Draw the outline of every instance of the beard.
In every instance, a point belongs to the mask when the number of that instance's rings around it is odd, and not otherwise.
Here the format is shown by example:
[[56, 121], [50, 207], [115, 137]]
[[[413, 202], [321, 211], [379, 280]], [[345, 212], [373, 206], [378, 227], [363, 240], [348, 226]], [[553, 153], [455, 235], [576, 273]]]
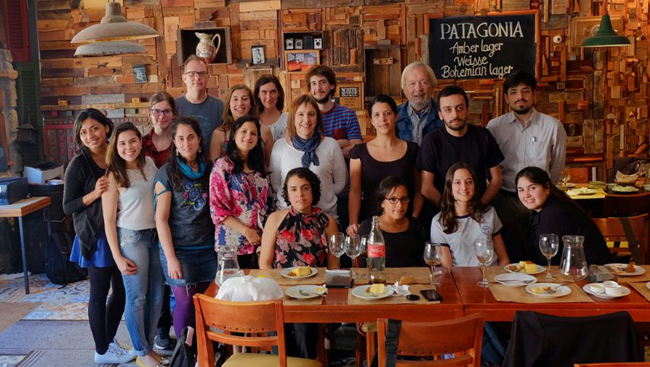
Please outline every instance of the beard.
[[330, 101], [331, 99], [332, 93], [330, 93], [325, 96], [325, 97], [320, 99], [315, 97], [314, 97], [318, 104], [324, 104]]
[[528, 113], [532, 108], [534, 106], [530, 105], [529, 106], [517, 107], [511, 107], [511, 108], [516, 114], [520, 115], [524, 115]]
[[[467, 125], [466, 120], [456, 119], [455, 120], [447, 121], [445, 121], [445, 123], [446, 127], [454, 131], [462, 131], [466, 126]], [[451, 122], [458, 121], [462, 122], [462, 124], [457, 126], [453, 126]]]
[[417, 99], [409, 100], [409, 102], [412, 108], [416, 111], [422, 111], [428, 107], [431, 100], [424, 97], [421, 100]]

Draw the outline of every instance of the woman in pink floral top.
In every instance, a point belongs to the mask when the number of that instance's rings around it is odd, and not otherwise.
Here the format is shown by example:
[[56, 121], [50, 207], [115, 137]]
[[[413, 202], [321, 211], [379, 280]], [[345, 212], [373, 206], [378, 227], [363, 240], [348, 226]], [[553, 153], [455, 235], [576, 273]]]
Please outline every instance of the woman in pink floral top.
[[337, 224], [334, 218], [317, 207], [312, 207], [313, 203], [318, 202], [320, 195], [320, 181], [317, 175], [307, 168], [300, 167], [290, 170], [285, 181], [282, 195], [290, 208], [271, 214], [266, 224], [262, 240], [262, 248], [259, 265], [261, 269], [284, 268], [299, 266], [326, 267], [332, 268], [337, 266], [336, 257], [328, 253], [327, 246], [327, 237], [337, 232]]
[[210, 213], [215, 226], [215, 246], [226, 245], [238, 246], [238, 260], [241, 268], [257, 268], [257, 263], [255, 247], [260, 245], [261, 240], [260, 235], [261, 230], [260, 223], [264, 223], [267, 213], [267, 201], [269, 187], [264, 168], [264, 156], [259, 121], [254, 116], [243, 116], [236, 120], [230, 134], [226, 156], [217, 159], [213, 167], [210, 178]]

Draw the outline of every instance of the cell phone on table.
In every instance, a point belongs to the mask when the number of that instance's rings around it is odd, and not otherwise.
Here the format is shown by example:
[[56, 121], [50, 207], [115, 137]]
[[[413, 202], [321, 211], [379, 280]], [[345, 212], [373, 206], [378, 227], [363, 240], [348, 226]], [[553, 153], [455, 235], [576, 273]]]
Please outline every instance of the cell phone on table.
[[420, 291], [420, 292], [424, 298], [428, 301], [432, 302], [436, 301], [437, 302], [442, 302], [443, 299], [441, 295], [434, 289], [425, 289]]

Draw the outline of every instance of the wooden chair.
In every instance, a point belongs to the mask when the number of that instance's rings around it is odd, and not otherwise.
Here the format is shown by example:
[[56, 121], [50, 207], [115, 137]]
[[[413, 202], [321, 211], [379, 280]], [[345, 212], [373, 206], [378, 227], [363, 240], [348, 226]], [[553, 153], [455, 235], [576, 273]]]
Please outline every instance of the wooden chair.
[[[283, 307], [281, 300], [258, 302], [237, 302], [223, 301], [201, 294], [195, 294], [194, 299], [196, 314], [196, 329], [199, 367], [213, 367], [215, 363], [213, 341], [231, 345], [263, 348], [278, 347], [279, 355], [244, 353], [234, 354], [224, 363], [223, 367], [252, 366], [311, 367], [321, 367], [321, 363], [317, 361], [286, 356]], [[267, 336], [271, 332], [276, 332], [277, 336]], [[246, 333], [246, 335], [232, 335], [232, 333]]]
[[[484, 318], [480, 315], [474, 314], [466, 317], [440, 322], [402, 322], [399, 333], [398, 356], [433, 357], [433, 360], [398, 360], [395, 366], [469, 366], [480, 367]], [[387, 319], [378, 319], [378, 359], [380, 367], [385, 367]], [[441, 355], [454, 353], [454, 358], [444, 360], [440, 359]]]
[[620, 362], [618, 363], [604, 363], [582, 364], [574, 364], [574, 367], [650, 367], [650, 362]]
[[648, 214], [650, 211], [650, 192], [645, 192], [640, 194], [622, 195], [608, 194], [604, 200], [602, 217], [629, 217], [644, 214]]
[[[593, 218], [593, 219], [606, 241], [610, 242], [614, 242], [614, 247], [610, 248], [613, 254], [617, 256], [630, 254], [630, 249], [627, 247], [620, 247], [620, 243], [628, 240], [622, 223], [620, 218], [611, 217], [607, 218]], [[640, 259], [633, 259], [639, 264], [650, 264], [649, 238], [650, 228], [650, 217], [647, 213], [639, 216], [628, 217], [629, 222], [639, 247]]]

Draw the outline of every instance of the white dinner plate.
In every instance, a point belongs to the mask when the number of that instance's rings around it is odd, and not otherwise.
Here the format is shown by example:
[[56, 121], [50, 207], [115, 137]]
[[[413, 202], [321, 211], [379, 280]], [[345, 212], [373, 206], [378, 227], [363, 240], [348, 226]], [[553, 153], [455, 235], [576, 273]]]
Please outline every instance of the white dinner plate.
[[506, 286], [512, 287], [516, 287], [525, 286], [536, 282], [537, 278], [533, 276], [521, 273], [504, 273], [496, 276], [494, 278], [495, 281]]
[[302, 299], [308, 299], [315, 298], [321, 296], [326, 293], [326, 288], [322, 286], [312, 285], [298, 285], [300, 286], [295, 286], [285, 289], [285, 294], [291, 298]]
[[636, 265], [634, 265], [635, 271], [633, 272], [628, 272], [626, 271], [628, 264], [622, 263], [612, 263], [604, 265], [607, 267], [611, 270], [615, 271], [616, 275], [625, 277], [626, 276], [636, 276], [641, 275], [645, 273], [645, 269], [643, 267]]
[[[504, 268], [505, 271], [509, 273], [517, 273], [533, 275], [539, 274], [545, 271], [547, 269], [544, 267], [536, 264], [537, 268], [535, 272], [531, 273], [530, 274], [525, 272], [523, 268], [519, 268], [519, 264], [517, 263], [511, 263], [513, 264], [506, 265]], [[513, 267], [515, 267], [519, 270], [513, 270]]]
[[647, 282], [646, 284], [646, 288], [650, 289], [650, 282]]
[[601, 284], [599, 283], [589, 283], [591, 284], [587, 284], [582, 287], [585, 292], [596, 297], [604, 299], [613, 299], [623, 297], [628, 295], [632, 292], [626, 287], [622, 286], [623, 290], [623, 294], [619, 295], [616, 296], [603, 293], [598, 293], [592, 290], [591, 287], [592, 284]]
[[374, 295], [366, 291], [368, 289], [373, 285], [363, 285], [353, 289], [352, 292], [353, 296], [365, 300], [376, 300], [385, 298], [389, 297], [394, 293], [394, 289], [388, 285], [386, 288], [386, 293], [379, 295]]
[[286, 268], [281, 270], [281, 275], [284, 277], [292, 279], [300, 279], [312, 277], [318, 273], [318, 269], [314, 267], [311, 267], [311, 272], [309, 275], [299, 276], [293, 276], [288, 273], [292, 272], [295, 269], [299, 268], [297, 267], [292, 267], [290, 268]]
[[611, 188], [612, 193], [613, 192], [620, 193], [636, 193], [640, 191], [640, 190], [633, 186], [625, 186], [617, 185]]
[[[534, 283], [526, 286], [526, 291], [531, 294], [538, 297], [545, 298], [556, 298], [565, 296], [571, 293], [571, 289], [569, 287], [555, 283]], [[535, 292], [534, 290], [542, 289], [549, 288], [555, 291], [554, 292], [548, 291]]]
[[572, 195], [592, 195], [597, 193], [597, 190], [583, 187], [584, 188], [580, 188], [567, 191], [567, 194]]

